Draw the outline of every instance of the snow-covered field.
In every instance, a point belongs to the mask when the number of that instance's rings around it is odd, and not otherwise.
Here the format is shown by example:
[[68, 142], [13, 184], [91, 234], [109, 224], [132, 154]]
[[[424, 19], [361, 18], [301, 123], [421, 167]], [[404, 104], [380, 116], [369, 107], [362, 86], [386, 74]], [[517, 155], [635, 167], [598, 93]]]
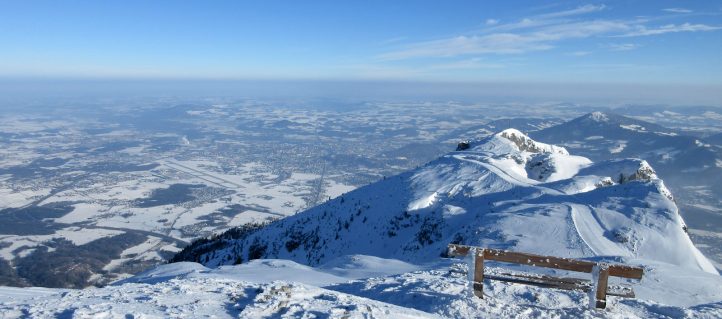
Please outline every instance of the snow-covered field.
[[[95, 240], [137, 230], [154, 237], [127, 250], [102, 268], [112, 273], [122, 265], [139, 261], [159, 263], [196, 237], [222, 231], [235, 226], [289, 216], [307, 207], [307, 198], [314, 194], [323, 200], [350, 191], [353, 187], [333, 180], [333, 176], [325, 176], [321, 186], [317, 185], [321, 175], [306, 173], [293, 173], [283, 178], [273, 174], [262, 163], [248, 163], [240, 166], [233, 172], [223, 172], [218, 163], [210, 160], [175, 160], [167, 157], [156, 162], [160, 165], [152, 170], [128, 173], [117, 179], [109, 178], [102, 182], [88, 183], [53, 193], [48, 189], [17, 191], [0, 186], [0, 208], [19, 207], [40, 199], [39, 205], [72, 203], [72, 210], [63, 216], [52, 220], [56, 228], [48, 234], [37, 235], [25, 234], [0, 235], [0, 257], [9, 261], [29, 255], [35, 246], [43, 244], [54, 238], [64, 238], [76, 245], [82, 245]], [[199, 185], [205, 188], [190, 201], [162, 203], [158, 205], [138, 205], [138, 201], [152, 196], [153, 192], [170, 188], [174, 185]], [[217, 213], [229, 207], [236, 207], [226, 215]], [[116, 278], [126, 278], [129, 274], [119, 273]]]

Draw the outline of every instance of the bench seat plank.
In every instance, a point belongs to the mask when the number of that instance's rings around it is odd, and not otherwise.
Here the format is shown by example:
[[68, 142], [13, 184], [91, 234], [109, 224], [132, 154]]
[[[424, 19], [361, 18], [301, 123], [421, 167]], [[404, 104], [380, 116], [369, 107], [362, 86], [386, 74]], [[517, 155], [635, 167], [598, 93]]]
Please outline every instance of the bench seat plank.
[[[584, 292], [588, 292], [592, 286], [590, 280], [582, 280], [575, 278], [562, 278], [546, 276], [542, 277], [538, 277], [531, 275], [502, 273], [500, 274], [486, 274], [485, 279], [501, 281], [522, 284], [548, 288], [553, 288], [567, 290], [576, 290]], [[630, 298], [634, 298], [635, 294], [633, 288], [629, 286], [613, 284], [608, 286], [607, 295]]]

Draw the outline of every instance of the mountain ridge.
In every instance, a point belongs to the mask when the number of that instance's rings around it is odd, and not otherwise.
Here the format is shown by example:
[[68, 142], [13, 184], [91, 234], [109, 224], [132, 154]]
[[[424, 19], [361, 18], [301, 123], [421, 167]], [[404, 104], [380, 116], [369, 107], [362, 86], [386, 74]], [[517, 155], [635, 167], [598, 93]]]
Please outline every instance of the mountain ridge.
[[707, 234], [719, 234], [722, 230], [721, 200], [722, 196], [722, 148], [706, 140], [659, 126], [655, 124], [609, 112], [592, 112], [552, 127], [529, 133], [533, 139], [562, 146], [575, 154], [586, 157], [596, 162], [618, 158], [634, 157], [646, 160], [666, 183], [675, 196], [677, 205], [690, 227], [693, 240], [698, 243], [707, 256], [716, 261], [718, 269], [722, 269], [722, 252], [719, 248], [722, 244], [722, 237]]
[[[535, 141], [517, 130], [508, 129], [481, 140], [471, 142], [469, 149], [450, 153], [419, 168], [357, 189], [316, 207], [233, 238], [213, 242], [217, 250], [202, 250], [203, 245], [188, 248], [175, 259], [200, 262], [208, 266], [233, 264], [259, 258], [282, 258], [314, 266], [347, 254], [364, 254], [418, 263], [432, 260], [444, 254], [446, 244], [451, 242], [577, 258], [619, 258], [634, 263], [644, 263], [644, 259], [664, 262], [716, 274], [714, 267], [694, 246], [685, 232], [686, 227], [669, 191], [646, 161], [634, 159], [614, 160], [594, 163], [583, 157], [570, 155], [564, 148]], [[193, 255], [193, 249], [205, 252]]]

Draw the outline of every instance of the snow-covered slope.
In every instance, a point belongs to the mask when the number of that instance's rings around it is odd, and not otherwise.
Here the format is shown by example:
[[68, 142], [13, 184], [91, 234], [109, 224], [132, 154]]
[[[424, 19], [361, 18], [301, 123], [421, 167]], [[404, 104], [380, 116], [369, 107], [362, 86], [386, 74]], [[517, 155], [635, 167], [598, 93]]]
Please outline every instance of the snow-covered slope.
[[337, 257], [352, 254], [365, 254], [417, 263], [431, 261], [442, 255], [450, 242], [568, 257], [603, 258], [612, 257], [632, 263], [663, 262], [693, 270], [717, 273], [714, 267], [694, 246], [684, 230], [685, 226], [669, 191], [645, 160], [627, 159], [593, 163], [586, 158], [570, 155], [564, 148], [537, 142], [516, 130], [509, 129], [472, 143], [469, 149], [448, 154], [416, 170], [386, 179], [351, 192], [304, 212], [274, 223], [234, 240], [221, 240], [213, 243], [215, 249], [204, 252], [203, 247], [190, 247], [183, 258], [213, 266], [260, 258], [277, 258], [293, 260], [308, 265], [319, 265]]
[[320, 318], [417, 318], [438, 318], [439, 316], [406, 307], [402, 307], [345, 293], [294, 282], [278, 282], [258, 283], [236, 280], [232, 278], [216, 278], [197, 276], [178, 279], [171, 279], [150, 284], [144, 283], [79, 290], [49, 289], [30, 293], [20, 288], [0, 287], [0, 318]]
[[[663, 265], [646, 274], [646, 280], [635, 288], [641, 299], [625, 299], [610, 297], [607, 309], [603, 311], [589, 310], [587, 293], [543, 288], [492, 281], [485, 282], [485, 300], [471, 295], [467, 279], [468, 265], [443, 258], [430, 264], [416, 266], [377, 257], [356, 255], [333, 260], [327, 265], [315, 268], [284, 260], [257, 260], [246, 264], [210, 269], [195, 263], [176, 263], [162, 266], [112, 286], [79, 290], [0, 287], [0, 317], [65, 318], [176, 318], [199, 317], [232, 318], [526, 318], [720, 318], [722, 314], [722, 293], [718, 288], [722, 281], [721, 277], [703, 272], [690, 272], [675, 266]], [[499, 268], [491, 266], [484, 270], [490, 274], [500, 272]]]
[[564, 123], [535, 132], [530, 132], [530, 136], [537, 140], [566, 147], [571, 153], [587, 157], [595, 162], [628, 157], [645, 159], [666, 183], [675, 196], [677, 205], [689, 226], [692, 237], [710, 259], [716, 261], [718, 269], [722, 269], [722, 226], [722, 149], [709, 141], [686, 135], [655, 124], [607, 112], [593, 112]]
[[[81, 290], [0, 288], [0, 317], [175, 317], [308, 318], [426, 318], [443, 317], [466, 318], [569, 318], [722, 318], [722, 278], [688, 238], [670, 192], [645, 160], [625, 159], [594, 163], [583, 157], [569, 155], [565, 148], [536, 142], [517, 130], [506, 130], [471, 144], [469, 149], [451, 153], [413, 171], [379, 181], [304, 212], [265, 226], [240, 228], [189, 247], [176, 258], [203, 262], [178, 262], [165, 265], [107, 287]], [[639, 299], [610, 298], [606, 311], [589, 310], [587, 293], [534, 287], [486, 280], [484, 300], [470, 294], [467, 262], [442, 257], [449, 242], [553, 255], [638, 264], [646, 268], [643, 280], [633, 285]], [[530, 270], [522, 266], [501, 265], [489, 262], [484, 271], [489, 274]], [[571, 275], [561, 271], [545, 270], [558, 275]], [[612, 282], [633, 282], [612, 277]]]

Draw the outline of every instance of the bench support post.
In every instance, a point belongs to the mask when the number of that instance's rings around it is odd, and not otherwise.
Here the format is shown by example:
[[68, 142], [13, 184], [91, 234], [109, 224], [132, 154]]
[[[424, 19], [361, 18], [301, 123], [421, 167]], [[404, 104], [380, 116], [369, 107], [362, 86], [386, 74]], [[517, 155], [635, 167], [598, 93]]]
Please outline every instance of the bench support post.
[[596, 286], [595, 299], [595, 307], [598, 309], [606, 309], [606, 299], [608, 286], [609, 268], [601, 265], [594, 268], [598, 271], [598, 278]]
[[473, 282], [473, 287], [474, 295], [482, 299], [483, 299], [483, 288], [484, 266], [484, 249], [476, 249], [475, 258], [474, 257], [475, 262]]

